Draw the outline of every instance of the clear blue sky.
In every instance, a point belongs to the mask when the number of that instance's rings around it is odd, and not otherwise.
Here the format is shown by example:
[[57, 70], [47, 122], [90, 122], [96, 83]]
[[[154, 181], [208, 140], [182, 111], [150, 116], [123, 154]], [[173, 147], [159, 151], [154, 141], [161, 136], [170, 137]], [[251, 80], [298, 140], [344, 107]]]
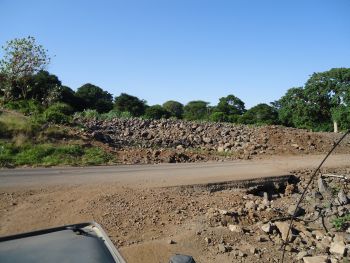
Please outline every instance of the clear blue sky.
[[17, 37], [34, 36], [38, 42], [46, 47], [53, 58], [48, 70], [59, 77], [63, 84], [75, 89], [87, 82], [97, 85], [115, 95], [125, 92], [146, 100], [150, 104], [160, 104], [170, 99], [178, 100], [183, 103], [197, 99], [205, 100], [215, 105], [220, 97], [233, 94], [242, 99], [248, 108], [262, 102], [268, 103], [281, 97], [288, 88], [303, 85], [312, 72], [325, 71], [334, 67], [350, 67], [350, 0], [255, 0], [228, 1], [212, 0], [145, 0], [141, 1], [125, 0], [104, 1], [56, 0], [0, 0], [0, 42], [2, 46], [8, 40]]

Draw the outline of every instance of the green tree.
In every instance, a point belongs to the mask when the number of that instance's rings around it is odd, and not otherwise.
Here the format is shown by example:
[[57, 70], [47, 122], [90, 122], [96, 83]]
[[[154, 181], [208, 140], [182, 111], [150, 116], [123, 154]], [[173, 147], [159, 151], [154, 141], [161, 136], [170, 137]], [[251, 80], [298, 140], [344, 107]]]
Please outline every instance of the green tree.
[[350, 111], [350, 69], [346, 68], [336, 68], [325, 72], [315, 73], [309, 78], [304, 87], [290, 89], [276, 104], [278, 107], [279, 120], [285, 125], [323, 131], [331, 131], [333, 127], [336, 131], [339, 123], [341, 129], [346, 129], [350, 127], [349, 113]]
[[171, 100], [169, 100], [163, 104], [163, 108], [170, 112], [171, 116], [175, 117], [179, 119], [181, 119], [183, 114], [184, 108], [183, 104], [182, 104], [179, 102]]
[[308, 103], [308, 99], [303, 87], [290, 88], [283, 97], [274, 104], [278, 106], [278, 114], [280, 122], [284, 125], [294, 127], [300, 128], [313, 129], [317, 126], [318, 116], [318, 112], [316, 107], [312, 106]]
[[213, 111], [211, 119], [220, 119], [220, 121], [231, 122], [237, 122], [240, 115], [242, 115], [245, 111], [245, 107], [244, 102], [235, 96], [233, 95], [228, 95], [228, 96], [220, 98], [218, 104], [213, 109]]
[[3, 46], [4, 55], [0, 62], [0, 74], [5, 77], [5, 84], [1, 85], [1, 92], [3, 95], [5, 102], [10, 100], [19, 99], [27, 99], [30, 88], [28, 81], [30, 77], [42, 70], [49, 64], [50, 60], [47, 54], [47, 50], [42, 45], [38, 45], [34, 37], [29, 36], [26, 38], [16, 38], [6, 42], [5, 46]]
[[71, 106], [74, 110], [75, 111], [80, 111], [84, 110], [83, 106], [84, 102], [80, 97], [76, 96], [76, 95], [75, 91], [70, 88], [66, 86], [60, 86], [58, 89], [58, 101], [65, 103]]
[[146, 108], [144, 116], [147, 118], [152, 119], [157, 119], [168, 118], [170, 117], [170, 113], [160, 105], [154, 105]]
[[240, 122], [244, 124], [265, 124], [269, 125], [278, 123], [278, 113], [276, 109], [266, 104], [262, 103], [251, 108], [244, 113], [240, 118]]
[[201, 120], [208, 119], [209, 113], [209, 108], [208, 106], [209, 104], [210, 103], [199, 100], [197, 101], [191, 101], [187, 104], [184, 107], [184, 118], [188, 120]]
[[53, 92], [61, 87], [61, 82], [58, 78], [58, 77], [46, 71], [42, 70], [37, 73], [36, 74], [29, 77], [28, 76], [27, 87], [27, 98], [30, 98], [35, 100], [45, 105], [49, 104], [48, 98]]
[[146, 109], [146, 101], [140, 99], [134, 96], [125, 93], [121, 93], [120, 96], [116, 97], [115, 100], [115, 107], [118, 111], [123, 112], [129, 112], [134, 116], [138, 117], [144, 114]]
[[110, 111], [113, 107], [113, 99], [111, 94], [97, 86], [87, 83], [77, 89], [76, 96], [82, 100], [84, 108], [87, 109], [94, 109], [98, 111], [100, 113], [102, 113]]
[[219, 101], [218, 105], [216, 107], [216, 111], [225, 113], [227, 115], [240, 115], [244, 113], [245, 111], [245, 106], [244, 102], [235, 96], [233, 95], [228, 95], [228, 96], [220, 98]]
[[305, 92], [308, 97], [310, 104], [315, 107], [318, 107], [318, 112], [322, 118], [321, 122], [326, 123], [333, 122], [336, 130], [339, 123], [342, 129], [350, 128], [350, 124], [346, 117], [344, 118], [347, 112], [349, 112], [350, 103], [349, 99], [350, 95], [350, 68], [334, 68], [326, 72], [314, 73], [305, 84]]

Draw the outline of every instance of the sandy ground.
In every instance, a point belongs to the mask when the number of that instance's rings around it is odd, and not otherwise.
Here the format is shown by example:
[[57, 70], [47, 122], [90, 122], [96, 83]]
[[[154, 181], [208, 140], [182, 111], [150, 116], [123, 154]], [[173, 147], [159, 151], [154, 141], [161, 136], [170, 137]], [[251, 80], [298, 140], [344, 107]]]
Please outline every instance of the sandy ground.
[[[170, 186], [192, 184], [199, 184], [251, 178], [261, 178], [273, 175], [282, 175], [294, 169], [315, 167], [323, 156], [279, 157], [260, 160], [223, 163], [179, 164], [171, 165], [106, 167], [90, 168], [17, 169], [0, 171], [0, 236], [5, 235], [62, 225], [88, 221], [95, 221], [100, 223], [128, 262], [167, 262], [171, 255], [178, 253], [193, 255], [197, 262], [237, 262], [228, 253], [222, 254], [217, 252], [217, 247], [206, 243], [205, 238], [216, 236], [220, 236], [228, 242], [254, 242], [256, 233], [241, 234], [229, 232], [223, 228], [210, 228], [205, 219], [206, 214], [210, 208], [231, 209], [242, 203], [242, 194], [234, 190], [225, 190], [217, 192], [200, 191], [188, 191], [184, 188], [175, 188]], [[341, 167], [350, 165], [350, 155], [336, 155], [325, 164], [329, 167]], [[266, 250], [255, 262], [273, 262], [273, 258], [279, 256], [278, 248], [266, 246]], [[169, 244], [170, 238], [176, 244]], [[261, 218], [268, 216], [261, 213]]]

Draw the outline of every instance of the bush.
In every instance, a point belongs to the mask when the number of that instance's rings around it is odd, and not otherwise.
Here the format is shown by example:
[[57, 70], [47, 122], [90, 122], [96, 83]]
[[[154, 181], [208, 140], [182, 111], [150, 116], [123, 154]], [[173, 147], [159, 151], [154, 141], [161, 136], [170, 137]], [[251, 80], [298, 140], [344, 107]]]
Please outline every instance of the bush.
[[6, 143], [1, 143], [0, 141], [0, 167], [4, 167], [13, 166], [14, 162], [14, 156], [15, 152], [13, 150], [10, 146], [10, 145]]
[[52, 105], [46, 110], [45, 111], [43, 115], [45, 120], [48, 122], [50, 122], [58, 124], [65, 124], [70, 123], [71, 119], [70, 115], [74, 112], [73, 111], [72, 107], [64, 103], [56, 103]]
[[100, 114], [95, 110], [88, 109], [86, 110], [82, 111], [84, 112], [75, 113], [74, 118], [92, 119], [98, 119], [100, 118]]
[[350, 222], [350, 213], [345, 214], [344, 216], [335, 218], [332, 222], [333, 225], [338, 231], [341, 230], [345, 229], [349, 224]]
[[79, 145], [68, 145], [66, 146], [61, 146], [56, 148], [54, 152], [48, 156], [44, 157], [42, 160], [43, 165], [47, 166], [60, 165], [58, 164], [71, 165], [75, 165], [79, 164], [80, 157], [84, 154], [84, 152], [83, 148]]
[[15, 163], [18, 165], [34, 165], [38, 164], [42, 162], [42, 159], [51, 154], [55, 151], [55, 147], [51, 145], [47, 145], [45, 144], [43, 145], [29, 145], [25, 146], [23, 150], [16, 155], [15, 160], [16, 158]]
[[42, 113], [44, 109], [42, 105], [36, 101], [34, 100], [15, 100], [17, 101], [12, 101], [8, 102], [4, 105], [6, 109], [16, 110], [26, 115], [34, 115]]
[[38, 131], [39, 127], [35, 122], [32, 122], [31, 118], [26, 117], [19, 114], [15, 114], [5, 112], [0, 115], [0, 138], [5, 138], [12, 137], [18, 134], [33, 135]]
[[100, 118], [106, 120], [110, 120], [114, 118], [131, 118], [132, 116], [133, 115], [129, 112], [123, 112], [116, 110], [112, 110], [107, 113], [101, 114]]
[[82, 163], [85, 165], [98, 165], [106, 163], [112, 160], [113, 158], [113, 156], [111, 154], [107, 153], [102, 149], [97, 147], [93, 147], [93, 148], [86, 149], [84, 154], [82, 158]]
[[213, 112], [209, 117], [210, 121], [217, 122], [223, 122], [227, 121], [227, 117], [225, 113], [221, 112]]
[[38, 166], [68, 165], [99, 165], [114, 161], [114, 156], [97, 147], [86, 148], [79, 144], [66, 145], [58, 144], [39, 144], [25, 143], [17, 145], [9, 142], [0, 140], [0, 167], [11, 167], [23, 165]]

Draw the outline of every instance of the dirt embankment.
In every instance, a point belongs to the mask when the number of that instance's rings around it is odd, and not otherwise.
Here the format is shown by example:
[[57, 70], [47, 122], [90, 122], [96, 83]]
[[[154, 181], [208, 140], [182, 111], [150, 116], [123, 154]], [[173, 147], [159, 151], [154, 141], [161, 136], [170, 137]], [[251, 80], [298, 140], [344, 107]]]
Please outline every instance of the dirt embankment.
[[[307, 154], [324, 153], [330, 150], [336, 140], [340, 138], [340, 134], [320, 132], [313, 132], [280, 126], [265, 126], [259, 127], [222, 123], [192, 122], [177, 120], [145, 120], [133, 118], [129, 119], [115, 119], [107, 121], [87, 120], [75, 120], [86, 129], [81, 135], [100, 142], [117, 153], [119, 162], [128, 164], [135, 163], [164, 163], [189, 162], [232, 159], [249, 159], [259, 156], [281, 154]], [[350, 144], [349, 138], [336, 150], [340, 152], [347, 152]]]

